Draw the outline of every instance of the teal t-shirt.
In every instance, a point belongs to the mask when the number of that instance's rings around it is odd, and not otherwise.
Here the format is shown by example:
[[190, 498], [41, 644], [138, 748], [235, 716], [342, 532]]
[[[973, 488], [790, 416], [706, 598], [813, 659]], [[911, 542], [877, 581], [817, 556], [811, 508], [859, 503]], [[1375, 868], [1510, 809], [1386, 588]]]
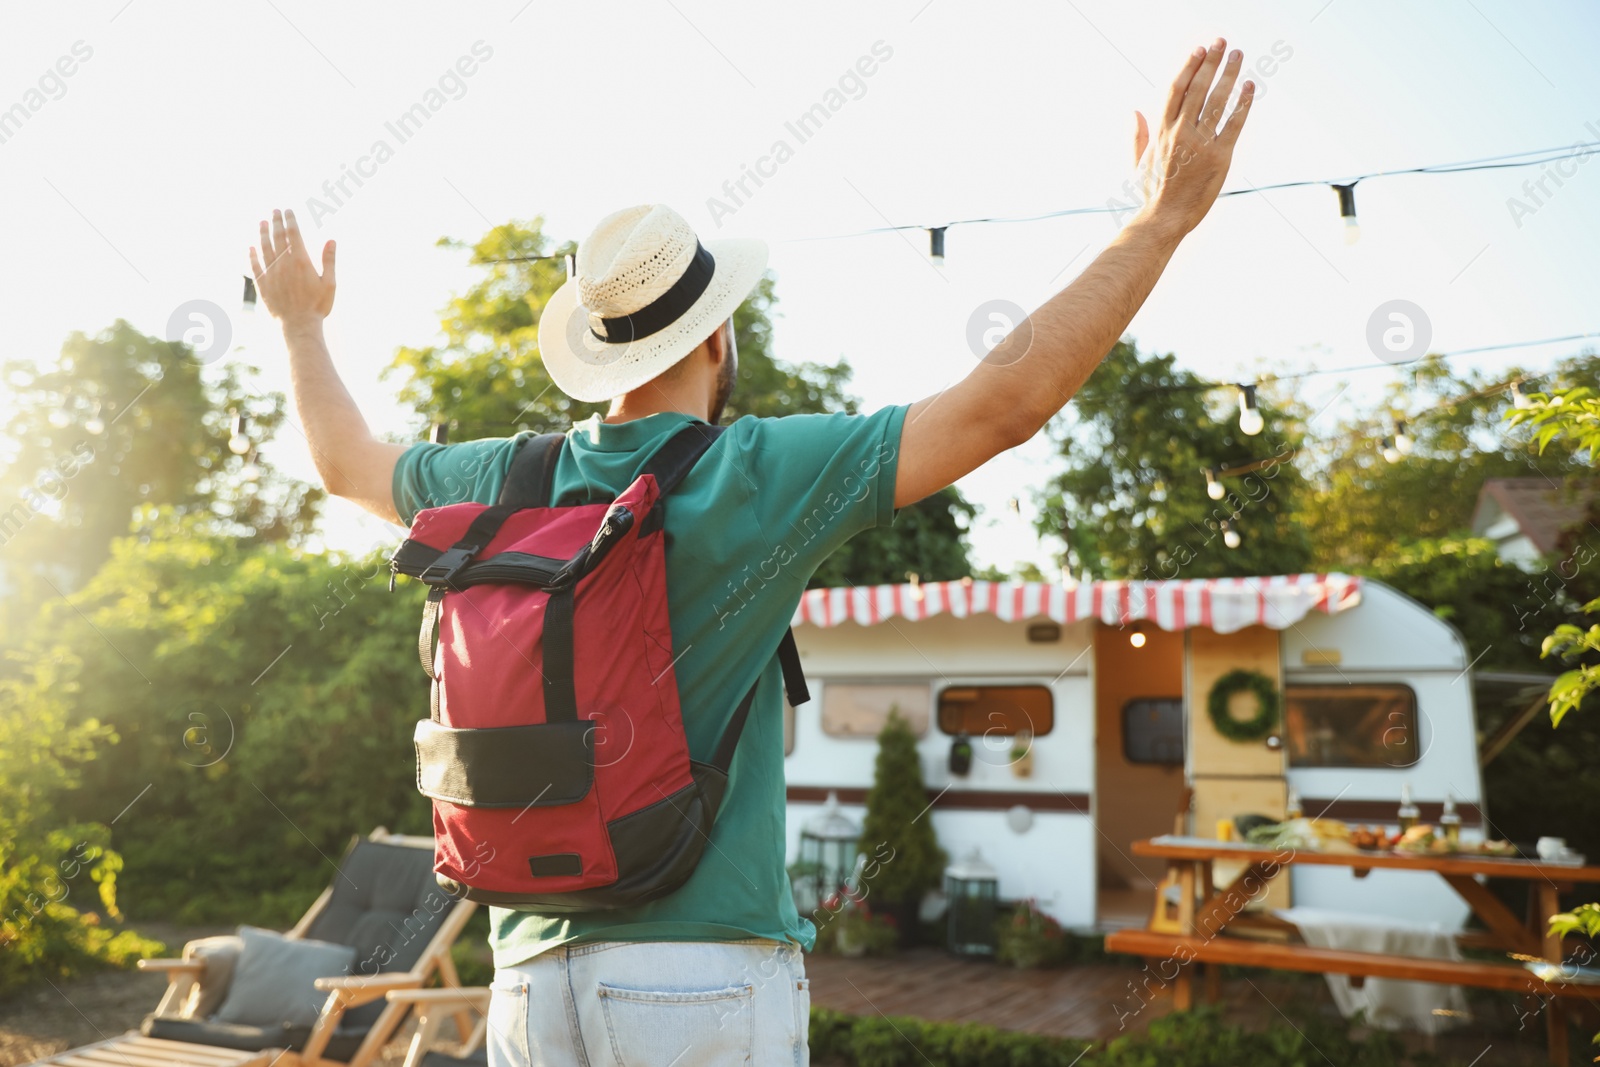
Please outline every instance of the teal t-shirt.
[[[668, 605], [681, 707], [692, 758], [706, 760], [739, 700], [760, 675], [755, 701], [730, 769], [728, 788], [708, 846], [690, 880], [676, 892], [635, 909], [557, 916], [491, 907], [491, 941], [496, 966], [512, 966], [565, 942], [601, 940], [736, 940], [755, 936], [814, 945], [815, 928], [797, 914], [785, 868], [786, 839], [781, 672], [774, 653], [810, 577], [828, 555], [860, 530], [892, 523], [896, 468], [905, 407], [896, 405], [867, 416], [809, 414], [772, 418], [742, 417], [729, 426], [673, 493], [666, 512]], [[633, 481], [657, 447], [694, 418], [681, 413], [662, 413], [623, 423], [584, 422], [568, 432], [554, 475], [555, 503], [575, 503], [587, 493], [616, 496]], [[509, 467], [517, 437], [443, 445], [419, 443], [401, 455], [392, 481], [396, 510], [406, 524], [423, 508], [462, 502], [495, 503]]]

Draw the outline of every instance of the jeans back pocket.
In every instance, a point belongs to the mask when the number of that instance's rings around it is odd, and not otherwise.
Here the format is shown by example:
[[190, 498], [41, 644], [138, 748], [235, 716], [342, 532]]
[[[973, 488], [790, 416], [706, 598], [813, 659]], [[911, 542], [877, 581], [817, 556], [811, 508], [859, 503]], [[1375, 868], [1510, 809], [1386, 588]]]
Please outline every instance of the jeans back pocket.
[[609, 1039], [618, 1067], [725, 1067], [750, 1063], [753, 1039], [752, 985], [746, 984], [705, 991], [643, 991], [600, 984], [598, 988]]

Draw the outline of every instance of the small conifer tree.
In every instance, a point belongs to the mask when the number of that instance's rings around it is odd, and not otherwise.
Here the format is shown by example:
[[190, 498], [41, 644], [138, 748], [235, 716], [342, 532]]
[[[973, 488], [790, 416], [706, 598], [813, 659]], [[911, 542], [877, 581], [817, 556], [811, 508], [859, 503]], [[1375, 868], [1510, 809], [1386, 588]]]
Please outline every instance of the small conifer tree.
[[868, 794], [860, 847], [866, 858], [861, 887], [873, 908], [912, 918], [926, 891], [940, 887], [948, 857], [938, 843], [931, 817], [915, 737], [895, 705], [879, 737], [874, 783]]

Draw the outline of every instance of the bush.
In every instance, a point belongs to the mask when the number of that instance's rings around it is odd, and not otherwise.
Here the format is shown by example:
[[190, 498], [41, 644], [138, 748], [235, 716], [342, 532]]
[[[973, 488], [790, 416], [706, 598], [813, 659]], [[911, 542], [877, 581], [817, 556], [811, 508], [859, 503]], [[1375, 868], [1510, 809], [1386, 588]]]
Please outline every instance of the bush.
[[823, 1008], [813, 1008], [810, 1021], [809, 1038], [812, 1061], [820, 1063], [834, 1060], [860, 1067], [919, 1067], [930, 1062], [947, 1067], [1069, 1067], [1082, 1056], [1088, 1042], [1007, 1031], [985, 1025], [927, 1021], [903, 1016], [853, 1016]]
[[919, 1067], [931, 1063], [947, 1067], [1158, 1067], [1324, 1067], [1329, 1063], [1359, 1067], [1418, 1067], [1435, 1061], [1425, 1055], [1409, 1060], [1399, 1037], [1379, 1031], [1362, 1041], [1353, 1040], [1344, 1025], [1318, 1022], [1280, 1023], [1255, 1033], [1224, 1022], [1213, 1008], [1174, 1014], [1152, 1022], [1147, 1032], [1120, 1037], [1086, 1054], [1089, 1042], [1002, 1030], [987, 1025], [926, 1021], [902, 1016], [854, 1016], [823, 1008], [811, 1010], [809, 1040], [813, 1062], [847, 1064], [856, 1067]]
[[998, 937], [997, 961], [1021, 968], [1031, 968], [1057, 966], [1067, 959], [1070, 937], [1054, 918], [1038, 910], [1031, 898], [1018, 904], [1009, 916], [1003, 916], [995, 923]]
[[[380, 556], [352, 560], [207, 537], [174, 522], [147, 539], [118, 540], [111, 559], [83, 589], [43, 611], [6, 667], [4, 689], [20, 716], [50, 715], [64, 734], [85, 733], [82, 742], [63, 755], [75, 781], [43, 781], [33, 800], [61, 826], [117, 818], [108, 844], [127, 861], [121, 887], [129, 914], [183, 923], [244, 921], [271, 926], [293, 923], [328, 883], [331, 867], [353, 837], [381, 824], [396, 832], [428, 833], [428, 804], [414, 789], [412, 730], [427, 708], [427, 687], [414, 649], [421, 597], [409, 582], [390, 595]], [[20, 772], [0, 756], [0, 779]]]
[[63, 819], [52, 807], [51, 799], [81, 786], [80, 767], [111, 734], [97, 721], [72, 722], [67, 708], [73, 690], [52, 662], [36, 665], [49, 684], [36, 700], [24, 702], [18, 686], [10, 678], [0, 678], [0, 996], [43, 978], [60, 979], [103, 966], [129, 966], [134, 959], [163, 952], [165, 946], [118, 928], [117, 877], [123, 859], [109, 848], [110, 830], [96, 821]]

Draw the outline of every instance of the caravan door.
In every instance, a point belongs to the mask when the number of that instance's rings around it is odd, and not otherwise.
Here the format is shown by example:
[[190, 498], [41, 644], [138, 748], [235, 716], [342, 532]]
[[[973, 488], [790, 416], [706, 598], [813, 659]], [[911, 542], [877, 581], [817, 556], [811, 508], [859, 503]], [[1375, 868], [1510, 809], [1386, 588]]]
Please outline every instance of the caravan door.
[[[1284, 689], [1279, 631], [1257, 625], [1223, 635], [1202, 627], [1186, 630], [1185, 710], [1187, 722], [1187, 776], [1193, 791], [1191, 834], [1202, 837], [1216, 837], [1218, 822], [1242, 814], [1260, 814], [1276, 820], [1284, 817], [1287, 803], [1286, 752], [1281, 744], [1231, 741], [1216, 730], [1209, 713], [1209, 695], [1218, 678], [1236, 669], [1255, 671], [1271, 679], [1280, 694]], [[1272, 881], [1264, 903], [1271, 908], [1290, 905], [1287, 878]], [[1234, 695], [1234, 714], [1243, 719], [1256, 712], [1255, 697], [1247, 692]], [[1239, 867], [1217, 863], [1214, 874], [1218, 883], [1225, 886], [1238, 872]]]

